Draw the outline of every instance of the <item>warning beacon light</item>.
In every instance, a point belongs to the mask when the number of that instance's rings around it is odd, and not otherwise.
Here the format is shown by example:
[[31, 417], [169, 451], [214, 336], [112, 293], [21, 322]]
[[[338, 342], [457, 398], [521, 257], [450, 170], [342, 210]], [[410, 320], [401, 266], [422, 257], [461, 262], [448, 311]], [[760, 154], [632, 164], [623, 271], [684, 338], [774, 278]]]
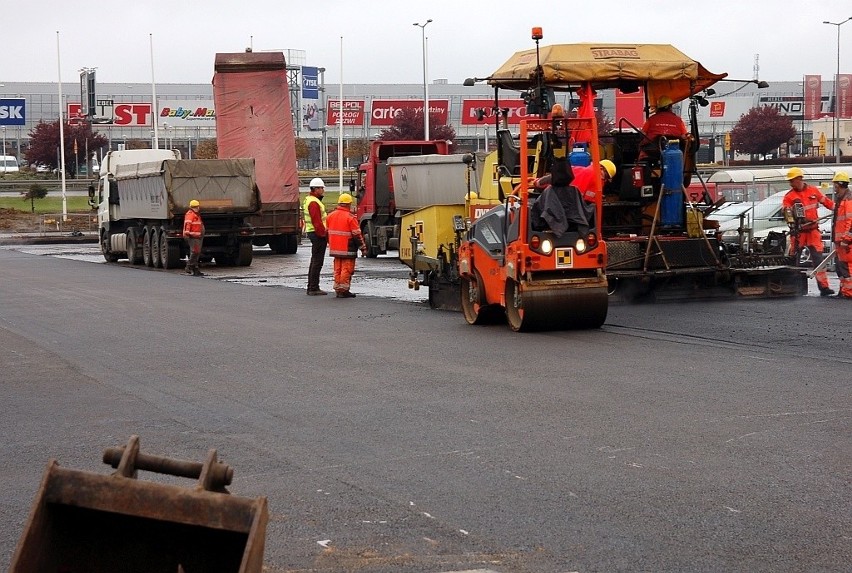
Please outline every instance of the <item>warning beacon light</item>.
[[534, 40], [538, 40], [543, 39], [543, 32], [541, 27], [533, 27], [532, 30], [532, 39]]

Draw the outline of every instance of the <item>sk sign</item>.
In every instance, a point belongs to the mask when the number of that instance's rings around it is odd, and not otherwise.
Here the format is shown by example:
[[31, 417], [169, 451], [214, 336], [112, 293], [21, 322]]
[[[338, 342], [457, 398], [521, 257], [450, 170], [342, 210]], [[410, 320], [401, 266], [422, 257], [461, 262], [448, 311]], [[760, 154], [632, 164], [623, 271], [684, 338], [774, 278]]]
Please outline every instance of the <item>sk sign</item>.
[[0, 99], [0, 125], [9, 126], [24, 126], [26, 117], [25, 99]]

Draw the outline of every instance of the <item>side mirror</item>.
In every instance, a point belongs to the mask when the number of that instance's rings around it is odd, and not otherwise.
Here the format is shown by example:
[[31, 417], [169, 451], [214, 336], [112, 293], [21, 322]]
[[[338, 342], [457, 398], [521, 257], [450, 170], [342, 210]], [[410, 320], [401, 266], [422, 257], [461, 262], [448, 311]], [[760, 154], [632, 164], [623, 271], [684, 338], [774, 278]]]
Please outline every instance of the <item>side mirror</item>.
[[88, 188], [88, 196], [89, 198], [93, 198], [95, 194], [95, 189], [93, 185], [89, 185]]

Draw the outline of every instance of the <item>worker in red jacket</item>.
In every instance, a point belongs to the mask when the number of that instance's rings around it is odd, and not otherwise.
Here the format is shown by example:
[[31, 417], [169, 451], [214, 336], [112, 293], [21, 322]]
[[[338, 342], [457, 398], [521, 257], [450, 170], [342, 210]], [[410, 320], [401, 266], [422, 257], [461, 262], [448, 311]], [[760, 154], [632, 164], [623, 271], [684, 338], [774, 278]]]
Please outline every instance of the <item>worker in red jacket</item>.
[[[800, 168], [794, 167], [787, 170], [786, 179], [790, 182], [791, 188], [785, 195], [782, 201], [786, 220], [791, 223], [792, 232], [791, 253], [797, 257], [803, 248], [807, 247], [810, 253], [810, 266], [815, 267], [823, 260], [823, 246], [821, 233], [819, 226], [818, 205], [822, 205], [829, 209], [834, 209], [834, 203], [826, 197], [815, 187], [807, 185], [804, 180], [804, 171]], [[826, 270], [820, 270], [815, 275], [821, 296], [828, 296], [834, 294], [833, 290], [829, 288]]]
[[[599, 161], [600, 168], [596, 171], [593, 165], [583, 166], [570, 166], [570, 173], [572, 174], [569, 178], [568, 184], [575, 186], [579, 191], [584, 200], [589, 203], [595, 203], [597, 196], [597, 187], [594, 180], [596, 176], [601, 180], [600, 186], [601, 190], [605, 184], [613, 179], [616, 173], [616, 167], [614, 163], [607, 159]], [[552, 179], [552, 174], [547, 174], [532, 181], [532, 186], [538, 189], [543, 189], [551, 185]]]
[[359, 248], [364, 257], [367, 253], [367, 248], [356, 217], [352, 214], [351, 209], [353, 198], [349, 193], [343, 193], [339, 196], [337, 208], [327, 216], [327, 225], [330, 256], [334, 258], [334, 289], [338, 298], [354, 298], [356, 295], [350, 291], [352, 273], [354, 273], [356, 260]]
[[659, 146], [658, 137], [664, 137], [671, 139], [678, 139], [684, 141], [689, 138], [689, 133], [682, 119], [671, 110], [673, 103], [671, 98], [665, 94], [658, 98], [655, 113], [648, 117], [643, 126], [642, 131], [645, 137], [640, 143], [640, 149], [639, 160], [644, 159], [650, 152], [657, 156], [660, 152], [659, 147], [652, 150], [653, 146]]
[[328, 214], [328, 254], [334, 258], [334, 290], [337, 294], [337, 298], [355, 298], [355, 293], [349, 290], [352, 282], [352, 275], [355, 271], [355, 260], [358, 256], [359, 248], [362, 255], [367, 256], [367, 246], [361, 233], [361, 229], [358, 225], [358, 221], [352, 213], [352, 195], [342, 192], [337, 200], [337, 209]]
[[325, 207], [322, 201], [325, 186], [323, 180], [319, 178], [313, 178], [309, 184], [309, 193], [303, 205], [303, 217], [306, 233], [311, 243], [311, 258], [308, 271], [307, 290], [307, 295], [313, 296], [328, 295], [326, 291], [320, 289], [320, 276], [328, 240], [326, 225], [327, 217]]
[[852, 198], [849, 194], [849, 185], [850, 179], [848, 173], [838, 170], [833, 179], [835, 198], [835, 205], [833, 217], [832, 239], [836, 254], [835, 270], [840, 280], [840, 291], [837, 298], [852, 299], [852, 278], [850, 278], [850, 263], [852, 263]]
[[185, 214], [182, 234], [188, 245], [189, 253], [185, 272], [194, 276], [203, 276], [199, 269], [199, 261], [204, 235], [204, 225], [200, 213], [200, 204], [198, 200], [192, 199], [189, 203], [189, 208]]

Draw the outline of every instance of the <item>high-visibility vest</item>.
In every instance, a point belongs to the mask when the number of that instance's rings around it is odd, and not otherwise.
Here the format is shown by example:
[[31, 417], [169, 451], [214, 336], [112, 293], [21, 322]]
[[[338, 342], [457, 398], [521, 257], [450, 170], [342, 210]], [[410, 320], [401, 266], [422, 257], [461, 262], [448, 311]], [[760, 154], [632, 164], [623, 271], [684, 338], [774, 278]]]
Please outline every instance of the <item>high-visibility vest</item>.
[[349, 205], [336, 208], [328, 217], [329, 254], [333, 257], [352, 258], [357, 258], [358, 250], [362, 243], [361, 233], [357, 219], [349, 210]]
[[204, 231], [204, 226], [200, 214], [195, 212], [193, 209], [189, 209], [185, 214], [183, 229], [183, 236], [186, 238], [202, 238]]
[[311, 202], [315, 202], [319, 204], [322, 222], [325, 227], [326, 223], [327, 217], [325, 206], [320, 199], [312, 195], [308, 195], [305, 200], [303, 207], [303, 214], [305, 225], [305, 232], [307, 233], [316, 231], [309, 211], [309, 206]]

